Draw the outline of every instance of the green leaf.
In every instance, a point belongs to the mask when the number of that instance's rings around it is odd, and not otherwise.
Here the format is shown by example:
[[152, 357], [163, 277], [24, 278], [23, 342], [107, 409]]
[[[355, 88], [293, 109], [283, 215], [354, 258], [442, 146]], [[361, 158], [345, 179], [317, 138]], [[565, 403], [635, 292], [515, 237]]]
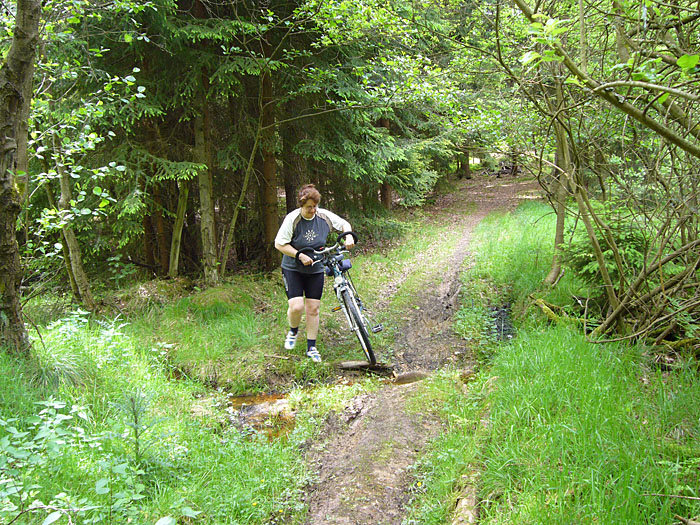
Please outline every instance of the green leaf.
[[176, 525], [176, 522], [177, 523], [175, 519], [169, 516], [168, 516], [160, 518], [155, 525]]
[[538, 59], [541, 57], [540, 53], [539, 53], [535, 51], [530, 51], [523, 55], [520, 60], [523, 65], [526, 65], [533, 61]]
[[50, 514], [47, 517], [42, 523], [42, 525], [48, 525], [55, 522], [56, 521], [61, 517], [62, 513], [58, 511], [55, 511]]
[[677, 61], [678, 66], [684, 69], [688, 69], [692, 68], [696, 66], [700, 60], [700, 55], [687, 55], [687, 54], [678, 58]]
[[128, 463], [123, 463], [114, 467], [113, 467], [112, 471], [115, 473], [125, 475], [128, 467]]
[[193, 518], [202, 513], [200, 512], [202, 511], [196, 511], [189, 507], [186, 506], [181, 509], [182, 515], [188, 517]]
[[663, 94], [658, 100], [659, 103], [663, 103], [664, 102], [668, 99], [670, 94], [667, 92]]
[[108, 485], [109, 481], [107, 478], [100, 478], [96, 483], [95, 489], [96, 493], [101, 495], [109, 493], [109, 489], [107, 485]]
[[131, 43], [133, 40], [133, 36], [129, 33], [125, 33], [124, 36], [124, 42], [129, 43]]
[[95, 186], [92, 191], [93, 191], [93, 194], [98, 195], [98, 196], [102, 194], [102, 188], [98, 186]]

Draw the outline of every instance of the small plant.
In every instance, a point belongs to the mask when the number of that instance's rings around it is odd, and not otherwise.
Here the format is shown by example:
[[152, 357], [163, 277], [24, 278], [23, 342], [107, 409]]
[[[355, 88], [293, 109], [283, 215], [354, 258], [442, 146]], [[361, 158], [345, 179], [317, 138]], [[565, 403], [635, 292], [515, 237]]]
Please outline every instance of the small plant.
[[38, 414], [24, 420], [13, 418], [0, 421], [0, 426], [3, 431], [0, 440], [0, 517], [14, 523], [24, 514], [39, 514], [51, 511], [44, 523], [51, 523], [65, 514], [83, 515], [94, 508], [85, 498], [73, 501], [63, 492], [54, 496], [47, 505], [38, 497], [44, 490], [44, 480], [50, 479], [54, 463], [64, 452], [72, 447], [79, 447], [85, 439], [82, 429], [76, 426], [71, 427], [67, 424], [76, 417], [88, 421], [84, 407], [72, 406], [68, 411], [66, 403], [52, 399], [35, 403], [43, 407]]
[[[620, 209], [615, 206], [615, 200], [604, 203], [595, 203], [594, 207], [596, 212], [609, 227], [609, 231], [619, 252], [622, 263], [622, 274], [616, 262], [613, 249], [608, 246], [605, 234], [599, 230], [596, 233], [601, 246], [606, 267], [613, 283], [617, 288], [622, 277], [626, 279], [637, 274], [642, 269], [645, 262], [645, 256], [649, 248], [649, 242], [646, 232], [637, 224], [629, 221], [627, 216], [621, 213]], [[570, 224], [567, 236], [571, 240], [562, 246], [562, 253], [564, 261], [585, 282], [597, 285], [600, 283], [600, 270], [598, 262], [595, 257], [590, 239], [584, 227], [580, 223]], [[600, 297], [605, 295], [603, 290], [600, 286], [597, 291]]]
[[121, 435], [125, 440], [132, 455], [134, 463], [138, 465], [142, 464], [146, 451], [154, 445], [163, 436], [153, 436], [153, 429], [166, 418], [153, 419], [148, 416], [148, 409], [152, 401], [151, 396], [139, 389], [127, 392], [120, 401], [113, 404], [124, 416], [125, 431]]

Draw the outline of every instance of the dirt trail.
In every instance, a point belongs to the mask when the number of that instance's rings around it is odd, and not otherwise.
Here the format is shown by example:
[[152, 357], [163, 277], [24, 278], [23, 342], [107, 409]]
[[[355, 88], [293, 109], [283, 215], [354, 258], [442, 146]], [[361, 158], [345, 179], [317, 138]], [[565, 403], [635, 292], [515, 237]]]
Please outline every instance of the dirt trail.
[[[313, 445], [307, 455], [307, 460], [318, 473], [317, 481], [307, 492], [308, 524], [394, 525], [402, 522], [412, 483], [410, 470], [424, 446], [440, 431], [440, 422], [407, 410], [406, 404], [417, 383], [401, 385], [389, 385], [380, 391], [355, 398], [342, 414], [330, 417], [326, 424], [327, 441]], [[427, 213], [431, 220], [449, 223], [462, 234], [454, 250], [445, 260], [437, 260], [429, 253], [417, 254], [416, 264], [428, 265], [433, 270], [426, 278], [422, 296], [416, 298], [415, 307], [406, 317], [393, 351], [394, 357], [393, 367], [396, 373], [421, 377], [450, 363], [469, 370], [474, 364], [466, 344], [452, 333], [450, 326], [452, 316], [457, 309], [460, 285], [459, 274], [467, 257], [473, 229], [490, 212], [513, 210], [522, 198], [533, 198], [538, 189], [537, 183], [480, 177], [469, 181], [460, 181], [456, 192], [439, 197]], [[390, 295], [400, 288], [405, 275], [386, 285], [384, 295]]]

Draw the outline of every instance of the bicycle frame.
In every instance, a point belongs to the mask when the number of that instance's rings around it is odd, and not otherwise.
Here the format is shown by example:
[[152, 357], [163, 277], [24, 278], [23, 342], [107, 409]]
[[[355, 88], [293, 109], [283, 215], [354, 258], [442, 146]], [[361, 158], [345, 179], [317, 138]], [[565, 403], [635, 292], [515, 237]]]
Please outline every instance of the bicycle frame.
[[371, 328], [365, 313], [362, 302], [347, 272], [350, 268], [342, 269], [341, 263], [345, 258], [345, 254], [349, 253], [340, 242], [343, 236], [349, 234], [356, 238], [355, 233], [348, 232], [339, 236], [338, 241], [332, 246], [319, 251], [308, 248], [304, 249], [299, 252], [317, 258], [312, 264], [322, 263], [327, 269], [327, 275], [332, 276], [334, 290], [340, 306], [351, 330], [355, 333], [370, 364], [374, 366], [376, 362], [369, 336], [369, 332], [377, 332], [382, 329], [381, 324]]

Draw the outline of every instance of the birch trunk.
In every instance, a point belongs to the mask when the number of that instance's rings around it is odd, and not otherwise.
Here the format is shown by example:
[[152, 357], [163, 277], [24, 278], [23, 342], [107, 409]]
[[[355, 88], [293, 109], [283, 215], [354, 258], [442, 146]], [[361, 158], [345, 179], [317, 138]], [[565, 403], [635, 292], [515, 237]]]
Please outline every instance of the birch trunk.
[[[66, 220], [66, 224], [63, 226], [62, 231], [68, 251], [72, 273], [83, 305], [88, 311], [95, 311], [96, 306], [83, 265], [79, 244], [71, 225], [72, 220]], [[59, 209], [65, 212], [69, 211], [71, 206], [72, 194], [70, 183], [70, 176], [66, 171], [60, 159], [61, 153], [59, 139], [54, 135], [54, 152], [60, 158], [56, 164], [56, 168], [59, 175], [61, 193], [59, 200]]]

